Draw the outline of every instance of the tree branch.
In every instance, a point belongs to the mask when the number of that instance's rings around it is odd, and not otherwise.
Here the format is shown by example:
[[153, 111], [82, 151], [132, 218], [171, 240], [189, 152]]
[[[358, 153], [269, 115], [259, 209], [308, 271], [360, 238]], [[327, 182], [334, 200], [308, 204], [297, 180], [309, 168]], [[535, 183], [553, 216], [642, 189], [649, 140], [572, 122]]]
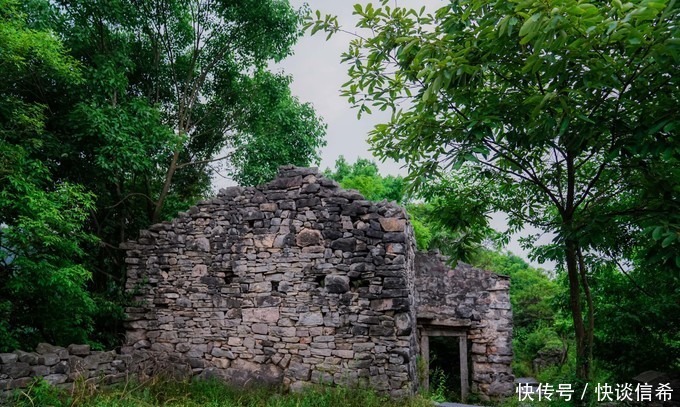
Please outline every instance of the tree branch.
[[229, 155], [225, 156], [223, 156], [218, 158], [195, 161], [178, 164], [177, 167], [178, 170], [187, 166], [194, 165], [204, 164], [222, 160], [229, 158]]
[[[545, 192], [551, 201], [553, 202], [560, 213], [564, 211], [563, 205], [549, 188], [538, 178], [534, 172], [529, 170], [529, 168], [521, 163], [517, 160], [496, 148], [488, 141], [484, 141], [485, 145], [497, 154], [506, 159], [518, 167], [523, 172], [527, 174], [525, 177], [520, 174], [514, 173], [515, 175], [532, 183]], [[488, 162], [483, 162], [487, 165], [488, 165]]]
[[628, 273], [623, 267], [617, 259], [613, 258], [613, 255], [611, 258], [617, 266], [623, 275], [625, 275], [629, 280], [635, 286], [644, 294], [650, 298], [655, 298], [655, 296], [654, 296], [649, 293], [636, 282]]
[[150, 202], [155, 204], [155, 201], [147, 195], [143, 193], [129, 193], [129, 194], [122, 198], [120, 201], [113, 205], [105, 207], [107, 209], [111, 209], [116, 207], [122, 204], [124, 201], [133, 196], [141, 196], [145, 198]]

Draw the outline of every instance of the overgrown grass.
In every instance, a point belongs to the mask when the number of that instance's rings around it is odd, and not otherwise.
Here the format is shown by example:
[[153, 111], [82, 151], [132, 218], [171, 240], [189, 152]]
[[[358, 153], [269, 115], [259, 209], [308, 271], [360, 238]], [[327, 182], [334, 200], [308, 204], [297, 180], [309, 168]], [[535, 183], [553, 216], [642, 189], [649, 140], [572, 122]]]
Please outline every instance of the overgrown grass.
[[[235, 388], [214, 380], [173, 381], [159, 378], [155, 378], [144, 383], [132, 382], [100, 389], [84, 383], [77, 383], [71, 391], [60, 390], [39, 379], [27, 389], [17, 392], [9, 402], [10, 406], [25, 407], [49, 406], [54, 407], [154, 407], [158, 406], [179, 407], [347, 407], [353, 406], [370, 407], [433, 407], [433, 401], [444, 401], [447, 389], [436, 386], [436, 380], [432, 383], [436, 388], [427, 393], [400, 400], [394, 400], [365, 388], [331, 387], [311, 387], [300, 393], [286, 393], [274, 388]], [[469, 404], [503, 407], [541, 407], [546, 406], [557, 407], [574, 405], [574, 401], [566, 402], [555, 395], [551, 401], [538, 401], [535, 395], [534, 401], [524, 400], [519, 402], [517, 394], [501, 401], [484, 402], [471, 394], [468, 400]], [[545, 370], [539, 377], [539, 382], [554, 384], [556, 388], [558, 383], [575, 383], [575, 378], [569, 365]], [[605, 382], [609, 379], [604, 371], [597, 370], [596, 382]], [[585, 405], [595, 407], [599, 404], [591, 397]], [[593, 396], [591, 389], [589, 396]]]
[[269, 388], [242, 389], [231, 387], [217, 381], [192, 380], [183, 382], [155, 379], [141, 384], [132, 382], [103, 389], [94, 389], [83, 384], [77, 384], [72, 391], [62, 391], [38, 381], [27, 390], [16, 393], [10, 404], [19, 407], [49, 406], [60, 407], [147, 407], [158, 406], [181, 407], [343, 407], [353, 406], [380, 407], [392, 406], [405, 407], [432, 407], [432, 402], [422, 397], [417, 396], [401, 400], [394, 400], [368, 389], [339, 387], [313, 387], [299, 393], [285, 393]]

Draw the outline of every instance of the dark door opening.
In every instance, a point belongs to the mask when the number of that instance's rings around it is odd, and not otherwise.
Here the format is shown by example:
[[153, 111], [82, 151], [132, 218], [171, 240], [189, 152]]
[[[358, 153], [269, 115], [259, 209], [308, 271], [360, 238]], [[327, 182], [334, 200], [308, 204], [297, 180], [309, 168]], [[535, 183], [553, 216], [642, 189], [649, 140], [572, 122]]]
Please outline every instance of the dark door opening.
[[430, 355], [429, 378], [430, 392], [443, 395], [447, 401], [457, 401], [461, 400], [461, 394], [460, 349], [458, 337], [438, 336], [429, 336]]
[[458, 400], [465, 402], [469, 391], [469, 373], [468, 344], [466, 332], [458, 330], [440, 329], [421, 329], [421, 356], [427, 367], [424, 372], [425, 376], [422, 381], [424, 388], [443, 397], [448, 401]]

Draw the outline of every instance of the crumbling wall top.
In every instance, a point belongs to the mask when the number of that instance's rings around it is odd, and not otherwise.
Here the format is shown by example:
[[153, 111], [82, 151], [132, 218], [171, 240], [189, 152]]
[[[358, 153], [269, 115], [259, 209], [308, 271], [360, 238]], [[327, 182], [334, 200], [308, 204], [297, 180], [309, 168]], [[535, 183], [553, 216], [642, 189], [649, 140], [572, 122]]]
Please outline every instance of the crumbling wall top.
[[366, 383], [379, 390], [400, 396], [414, 391], [416, 339], [413, 260], [414, 240], [405, 210], [393, 203], [367, 201], [359, 192], [341, 189], [337, 183], [322, 176], [317, 169], [284, 166], [273, 181], [257, 187], [232, 187], [221, 190], [214, 198], [200, 202], [170, 222], [155, 225], [142, 233], [140, 239], [127, 245], [128, 286], [140, 306], [128, 308], [127, 347], [166, 353], [190, 365], [195, 374], [217, 374], [235, 383], [257, 382], [279, 383], [295, 388], [311, 383]]

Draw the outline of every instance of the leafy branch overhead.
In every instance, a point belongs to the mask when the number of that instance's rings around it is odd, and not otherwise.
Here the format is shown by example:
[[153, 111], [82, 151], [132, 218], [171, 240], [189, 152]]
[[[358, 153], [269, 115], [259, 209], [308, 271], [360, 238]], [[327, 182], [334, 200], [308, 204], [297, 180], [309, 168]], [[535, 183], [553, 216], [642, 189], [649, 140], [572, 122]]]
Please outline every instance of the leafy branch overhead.
[[[0, 111], [1, 159], [15, 155], [40, 168], [31, 179], [29, 171], [2, 162], [0, 193], [7, 197], [2, 202], [0, 224], [12, 228], [20, 222], [8, 196], [19, 202], [39, 196], [46, 213], [34, 222], [49, 222], [57, 197], [72, 196], [74, 208], [81, 208], [83, 216], [63, 223], [73, 230], [71, 242], [86, 255], [79, 257], [63, 252], [63, 256], [75, 262], [71, 293], [93, 302], [75, 329], [79, 336], [113, 347], [119, 340], [126, 273], [120, 243], [136, 236], [141, 228], [171, 217], [212, 192], [212, 178], [224, 170], [236, 180], [252, 185], [272, 176], [280, 164], [310, 165], [319, 161], [319, 148], [324, 145], [325, 125], [309, 105], [301, 102], [290, 93], [290, 77], [269, 72], [267, 66], [288, 56], [300, 35], [303, 10], [295, 10], [284, 0], [253, 0], [234, 2], [223, 0], [84, 1], [0, 0]], [[45, 323], [20, 313], [19, 299], [8, 307], [0, 303], [0, 310], [10, 332], [26, 331], [21, 341], [28, 344], [43, 340], [67, 342], [46, 332]], [[32, 188], [12, 189], [7, 180], [20, 179]], [[9, 268], [0, 271], [0, 281], [4, 285], [12, 275]], [[31, 243], [37, 247], [47, 244], [48, 233]], [[97, 239], [78, 239], [80, 231]], [[4, 339], [0, 337], [0, 347], [10, 347]]]
[[[644, 256], [652, 267], [680, 269], [680, 142], [678, 138], [679, 114], [677, 108], [680, 34], [677, 22], [679, 10], [674, 1], [612, 1], [611, 5], [572, 0], [550, 1], [452, 1], [432, 12], [391, 6], [391, 2], [355, 7], [360, 33], [353, 36], [343, 57], [349, 79], [342, 92], [361, 115], [377, 108], [393, 112], [390, 120], [373, 128], [369, 139], [378, 157], [406, 160], [410, 179], [418, 189], [465, 164], [494, 183], [496, 190], [486, 196], [494, 209], [508, 213], [511, 228], [518, 230], [528, 224], [556, 236], [552, 245], [535, 250], [536, 256], [557, 261], [566, 269], [570, 287], [570, 304], [577, 341], [579, 377], [588, 378], [592, 353], [594, 313], [589, 281], [598, 264], [613, 264], [616, 259]], [[332, 16], [309, 16], [306, 27], [333, 35], [345, 31]]]

